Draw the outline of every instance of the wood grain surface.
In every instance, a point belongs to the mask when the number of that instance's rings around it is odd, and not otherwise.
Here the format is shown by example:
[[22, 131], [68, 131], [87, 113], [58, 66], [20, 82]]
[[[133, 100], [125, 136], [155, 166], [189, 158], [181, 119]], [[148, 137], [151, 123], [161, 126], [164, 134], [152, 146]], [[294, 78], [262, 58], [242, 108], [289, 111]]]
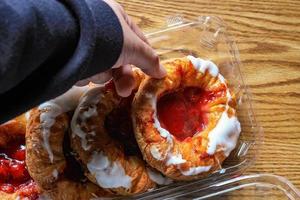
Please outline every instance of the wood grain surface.
[[232, 0], [228, 1], [210, 0], [174, 0], [170, 1], [164, 0], [119, 0], [127, 12], [140, 27], [146, 32], [153, 28], [160, 27], [165, 21], [166, 17], [175, 14], [180, 14], [187, 18], [203, 15], [218, 16], [224, 19], [229, 28], [229, 33], [234, 37], [240, 52], [240, 58], [242, 62], [242, 71], [246, 83], [250, 88], [253, 95], [253, 103], [256, 110], [257, 118], [264, 130], [264, 143], [261, 150], [260, 155], [255, 165], [248, 170], [247, 173], [271, 173], [283, 176], [290, 180], [300, 190], [300, 0], [278, 0], [268, 1], [250, 0], [246, 1]]

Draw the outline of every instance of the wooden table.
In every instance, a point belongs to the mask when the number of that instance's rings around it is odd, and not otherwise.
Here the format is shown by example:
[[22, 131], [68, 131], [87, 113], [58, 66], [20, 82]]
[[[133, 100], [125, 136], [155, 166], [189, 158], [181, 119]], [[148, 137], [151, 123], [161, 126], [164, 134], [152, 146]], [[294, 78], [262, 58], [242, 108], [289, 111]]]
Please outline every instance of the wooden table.
[[243, 64], [242, 71], [246, 83], [250, 88], [253, 95], [253, 104], [256, 109], [257, 119], [261, 124], [264, 129], [264, 143], [259, 158], [254, 166], [248, 170], [248, 173], [270, 173], [279, 175], [288, 178], [296, 187], [300, 188], [300, 0], [295, 0], [273, 1], [265, 2], [257, 0], [255, 1], [246, 1], [232, 0], [228, 1], [210, 0], [128, 0], [121, 0], [119, 1], [134, 20], [145, 32], [151, 28], [161, 26], [165, 21], [166, 16], [180, 14], [187, 18], [203, 15], [211, 15], [223, 17], [229, 27], [229, 32], [236, 40], [240, 53], [240, 57]]

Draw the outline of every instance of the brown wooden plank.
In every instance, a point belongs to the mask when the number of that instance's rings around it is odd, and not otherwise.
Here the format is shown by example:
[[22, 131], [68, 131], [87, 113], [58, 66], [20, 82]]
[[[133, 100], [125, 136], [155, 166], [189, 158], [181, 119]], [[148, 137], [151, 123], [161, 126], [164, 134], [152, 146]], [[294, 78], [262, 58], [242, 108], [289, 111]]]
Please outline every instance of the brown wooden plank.
[[228, 1], [210, 0], [174, 0], [170, 1], [164, 0], [153, 0], [149, 1], [135, 0], [120, 0], [119, 2], [123, 5], [127, 12], [144, 31], [159, 27], [164, 23], [167, 16], [179, 14], [187, 18], [203, 15], [212, 15], [222, 17], [228, 25], [230, 34], [235, 38], [240, 52], [240, 58], [243, 63], [242, 70], [246, 84], [249, 85], [253, 95], [253, 103], [256, 110], [257, 118], [264, 128], [265, 142], [262, 148], [260, 157], [252, 168], [248, 170], [248, 173], [270, 173], [284, 176], [290, 180], [293, 184], [300, 188], [300, 155], [299, 151], [300, 147], [300, 0], [273, 1], [245, 0], [232, 0]]

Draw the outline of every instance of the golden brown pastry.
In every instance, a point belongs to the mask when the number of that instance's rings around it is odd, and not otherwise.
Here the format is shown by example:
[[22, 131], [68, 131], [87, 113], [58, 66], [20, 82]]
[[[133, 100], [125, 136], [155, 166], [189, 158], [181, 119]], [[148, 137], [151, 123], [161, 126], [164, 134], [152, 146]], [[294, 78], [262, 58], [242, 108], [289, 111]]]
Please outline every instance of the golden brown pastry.
[[[105, 89], [99, 87], [91, 90], [85, 94], [75, 112], [72, 121], [72, 137], [71, 141], [73, 149], [77, 153], [80, 160], [86, 168], [86, 173], [90, 180], [108, 191], [121, 195], [130, 195], [144, 192], [155, 187], [155, 182], [149, 177], [148, 170], [144, 162], [138, 154], [138, 149], [133, 151], [129, 147], [134, 147], [130, 133], [133, 137], [133, 130], [129, 130], [132, 125], [130, 115], [130, 107], [132, 100], [132, 96], [127, 98], [121, 98], [117, 94], [111, 82]], [[143, 77], [142, 73], [137, 68], [134, 72], [137, 89]], [[114, 116], [118, 116], [117, 120]]]
[[236, 100], [234, 95], [229, 88], [227, 82], [219, 72], [218, 67], [210, 61], [205, 60], [188, 56], [188, 57], [167, 61], [163, 64], [167, 71], [167, 76], [162, 79], [146, 78], [142, 83], [134, 99], [133, 103], [132, 114], [137, 142], [147, 163], [172, 179], [181, 180], [187, 180], [196, 179], [212, 172], [219, 168], [224, 160], [235, 147], [240, 131], [240, 125], [236, 116]]
[[26, 154], [26, 160], [30, 174], [46, 195], [54, 199], [89, 199], [93, 197], [103, 197], [115, 195], [131, 195], [145, 192], [158, 186], [172, 182], [160, 174], [157, 170], [167, 177], [177, 180], [188, 180], [197, 179], [220, 168], [223, 161], [235, 147], [240, 131], [240, 125], [236, 115], [236, 97], [229, 87], [227, 82], [219, 72], [218, 67], [210, 61], [188, 56], [188, 57], [166, 61], [164, 65], [167, 71], [167, 76], [162, 79], [147, 78], [139, 69], [134, 69], [134, 76], [136, 80], [135, 90], [130, 97], [124, 98], [118, 96], [112, 81], [104, 86], [88, 86], [83, 89], [70, 90], [65, 95], [45, 103], [31, 111], [27, 127], [26, 140], [27, 147]]
[[0, 200], [12, 200], [19, 199], [36, 200], [39, 195], [39, 189], [36, 183], [32, 179], [29, 175], [26, 168], [25, 157], [25, 138], [26, 124], [25, 115], [22, 115], [4, 124], [0, 125]]
[[4, 191], [0, 191], [0, 199], [3, 200], [14, 200], [19, 199], [24, 200], [22, 199], [31, 200], [35, 200], [39, 199], [40, 195], [40, 190], [36, 183], [32, 180], [28, 182], [19, 186], [14, 192]]
[[[68, 166], [69, 163], [67, 161], [64, 152], [63, 140], [69, 125], [69, 116], [65, 113], [61, 113], [54, 118], [55, 122], [46, 132], [39, 120], [43, 119], [43, 114], [49, 112], [55, 112], [55, 107], [50, 106], [42, 110], [36, 109], [32, 109], [30, 117], [26, 137], [26, 161], [28, 168], [30, 174], [43, 191], [51, 198], [57, 200], [75, 200], [88, 199], [95, 197], [107, 196], [107, 192], [89, 181], [86, 181], [79, 175], [75, 165]], [[76, 173], [70, 173], [72, 169]]]
[[101, 188], [89, 181], [82, 175], [80, 165], [74, 161], [70, 155], [71, 152], [68, 146], [68, 131], [70, 119], [67, 113], [75, 108], [81, 96], [89, 87], [84, 88], [74, 87], [64, 95], [58, 98], [45, 103], [36, 108], [31, 111], [27, 127], [26, 140], [26, 161], [30, 175], [40, 187], [45, 194], [47, 196], [55, 200], [75, 200], [88, 199], [95, 197], [109, 196], [109, 194]]

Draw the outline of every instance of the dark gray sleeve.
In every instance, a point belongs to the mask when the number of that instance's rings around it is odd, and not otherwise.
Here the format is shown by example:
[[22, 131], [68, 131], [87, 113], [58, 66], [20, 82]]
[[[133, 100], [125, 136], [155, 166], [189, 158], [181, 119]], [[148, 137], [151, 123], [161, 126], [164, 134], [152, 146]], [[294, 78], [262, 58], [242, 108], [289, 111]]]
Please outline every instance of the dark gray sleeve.
[[117, 17], [109, 6], [101, 0], [64, 0], [60, 1], [52, 0], [2, 0], [0, 3], [0, 124], [45, 101], [55, 97], [61, 94], [70, 88], [77, 81], [110, 68], [117, 60], [121, 52], [123, 43], [123, 32]]

